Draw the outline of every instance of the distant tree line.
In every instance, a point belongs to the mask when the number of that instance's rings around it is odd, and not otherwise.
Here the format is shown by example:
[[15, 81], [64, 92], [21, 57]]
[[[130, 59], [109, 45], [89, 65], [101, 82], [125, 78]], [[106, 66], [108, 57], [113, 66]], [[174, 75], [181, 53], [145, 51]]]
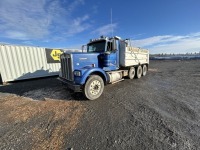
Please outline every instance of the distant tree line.
[[175, 56], [200, 56], [200, 50], [199, 52], [195, 52], [191, 53], [187, 52], [188, 53], [177, 53], [179, 54], [172, 53], [166, 54], [168, 53], [153, 54], [150, 54], [150, 57], [162, 57]]

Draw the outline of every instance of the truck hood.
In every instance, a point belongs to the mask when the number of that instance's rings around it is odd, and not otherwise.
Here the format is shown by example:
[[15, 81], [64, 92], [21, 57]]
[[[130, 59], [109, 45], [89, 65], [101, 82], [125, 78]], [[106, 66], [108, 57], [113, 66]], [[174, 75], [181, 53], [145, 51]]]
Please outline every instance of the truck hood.
[[98, 59], [98, 55], [99, 57], [100, 53], [84, 53], [75, 52], [71, 53], [74, 69], [74, 70], [79, 69], [86, 67], [99, 67]]

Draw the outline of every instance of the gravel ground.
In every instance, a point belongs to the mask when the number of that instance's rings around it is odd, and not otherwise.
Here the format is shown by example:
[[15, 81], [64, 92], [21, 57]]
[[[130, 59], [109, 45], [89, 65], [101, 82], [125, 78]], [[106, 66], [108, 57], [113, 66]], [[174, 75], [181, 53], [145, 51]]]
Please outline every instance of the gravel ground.
[[0, 86], [0, 149], [62, 149], [64, 150], [72, 148], [75, 150], [96, 149], [103, 150], [107, 149], [111, 150], [148, 149], [158, 150], [163, 149], [174, 149], [187, 150], [200, 149], [200, 60], [170, 61], [151, 61], [148, 74], [140, 79], [131, 80], [127, 79], [121, 82], [111, 85], [106, 86], [102, 96], [97, 101], [86, 101], [82, 94], [74, 94], [62, 87], [55, 77], [31, 80], [11, 83], [5, 86]]

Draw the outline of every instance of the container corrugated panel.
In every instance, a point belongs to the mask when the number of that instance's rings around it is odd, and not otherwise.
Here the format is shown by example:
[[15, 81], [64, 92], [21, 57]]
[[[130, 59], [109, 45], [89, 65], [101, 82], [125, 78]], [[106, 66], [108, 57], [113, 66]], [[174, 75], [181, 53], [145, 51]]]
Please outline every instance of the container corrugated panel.
[[60, 63], [47, 63], [46, 53], [45, 48], [36, 47], [22, 46], [4, 45], [0, 45], [0, 72], [2, 79], [3, 82], [19, 80], [28, 79], [47, 76], [58, 75], [58, 74], [60, 67]]
[[125, 48], [121, 50], [120, 55], [120, 65], [124, 67], [132, 66], [142, 64], [149, 64], [149, 51], [147, 50], [134, 47], [125, 47]]

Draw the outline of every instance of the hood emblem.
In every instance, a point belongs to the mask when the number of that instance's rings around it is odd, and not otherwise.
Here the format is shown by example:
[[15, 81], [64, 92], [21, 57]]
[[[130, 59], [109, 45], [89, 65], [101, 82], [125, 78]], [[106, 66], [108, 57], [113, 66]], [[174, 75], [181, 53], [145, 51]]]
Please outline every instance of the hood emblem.
[[87, 60], [87, 58], [78, 58], [81, 60]]

